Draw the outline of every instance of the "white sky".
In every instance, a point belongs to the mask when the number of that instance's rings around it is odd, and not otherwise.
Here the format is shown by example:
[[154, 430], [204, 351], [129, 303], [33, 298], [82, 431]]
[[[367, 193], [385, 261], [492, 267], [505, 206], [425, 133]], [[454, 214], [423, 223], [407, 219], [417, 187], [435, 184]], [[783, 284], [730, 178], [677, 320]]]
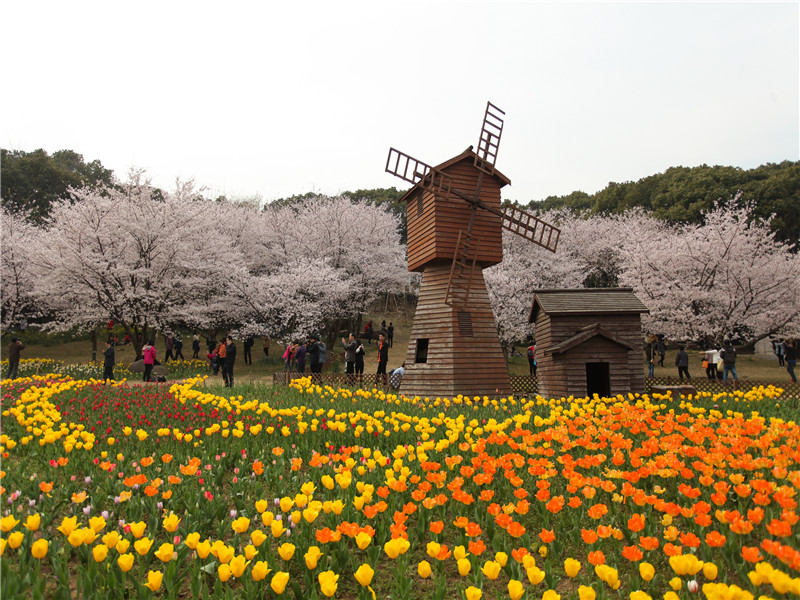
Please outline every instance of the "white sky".
[[0, 146], [24, 151], [71, 149], [101, 162], [122, 178], [131, 166], [145, 167], [158, 185], [170, 188], [175, 178], [194, 179], [212, 195], [259, 196], [267, 200], [310, 191], [332, 195], [349, 189], [409, 186], [383, 171], [390, 145], [433, 165], [442, 162], [476, 144], [487, 99], [507, 112], [497, 167], [512, 180], [503, 197], [525, 202], [582, 190], [592, 194], [612, 181], [632, 181], [678, 165], [720, 164], [751, 168], [763, 163], [799, 159], [800, 15], [799, 3], [604, 3], [312, 1], [306, 2], [5, 2], [2, 11], [2, 92], [0, 96]]

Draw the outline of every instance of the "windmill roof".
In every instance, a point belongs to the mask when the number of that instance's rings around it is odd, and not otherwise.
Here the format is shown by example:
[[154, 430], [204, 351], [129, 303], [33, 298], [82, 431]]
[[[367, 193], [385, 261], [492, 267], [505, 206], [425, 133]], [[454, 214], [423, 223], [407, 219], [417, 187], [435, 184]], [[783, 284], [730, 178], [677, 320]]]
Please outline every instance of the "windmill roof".
[[636, 297], [631, 288], [582, 288], [578, 289], [548, 289], [536, 290], [529, 318], [529, 322], [534, 322], [539, 312], [543, 311], [549, 315], [625, 313], [649, 313], [647, 307]]
[[[441, 171], [465, 159], [473, 160], [477, 156], [475, 152], [473, 152], [473, 146], [469, 146], [467, 149], [458, 155], [434, 167], [437, 170]], [[499, 182], [501, 188], [511, 183], [510, 179], [500, 172], [499, 170], [495, 169], [494, 176]], [[406, 200], [409, 196], [420, 184], [414, 184], [403, 196], [400, 200], [401, 202]]]

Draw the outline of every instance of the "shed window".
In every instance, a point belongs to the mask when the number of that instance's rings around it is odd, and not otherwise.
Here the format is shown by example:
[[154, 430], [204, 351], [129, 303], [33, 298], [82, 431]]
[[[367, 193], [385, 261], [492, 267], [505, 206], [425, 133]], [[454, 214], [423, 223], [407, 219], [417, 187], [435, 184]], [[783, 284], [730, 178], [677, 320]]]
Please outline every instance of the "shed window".
[[415, 359], [415, 363], [427, 363], [428, 352], [429, 344], [429, 338], [423, 338], [421, 339], [417, 339], [416, 346]]

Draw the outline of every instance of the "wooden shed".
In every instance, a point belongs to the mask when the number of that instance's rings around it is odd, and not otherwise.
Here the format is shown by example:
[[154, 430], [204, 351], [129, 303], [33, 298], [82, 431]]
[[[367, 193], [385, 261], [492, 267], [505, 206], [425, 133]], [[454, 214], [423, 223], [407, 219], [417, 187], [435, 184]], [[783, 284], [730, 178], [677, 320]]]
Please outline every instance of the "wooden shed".
[[594, 288], [590, 289], [545, 289], [536, 291], [529, 319], [536, 327], [536, 356], [539, 394], [546, 397], [582, 397], [594, 395], [607, 396], [644, 391], [641, 314], [650, 312], [634, 294], [631, 288]]

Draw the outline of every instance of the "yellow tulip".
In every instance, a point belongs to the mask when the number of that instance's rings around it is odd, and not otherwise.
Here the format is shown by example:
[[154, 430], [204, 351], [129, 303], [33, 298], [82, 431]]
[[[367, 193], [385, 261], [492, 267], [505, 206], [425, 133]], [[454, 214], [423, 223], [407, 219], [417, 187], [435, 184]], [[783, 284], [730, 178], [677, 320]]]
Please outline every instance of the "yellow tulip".
[[315, 569], [320, 558], [323, 554], [318, 546], [311, 546], [305, 554], [304, 556], [306, 565], [309, 570]]
[[244, 572], [245, 568], [249, 563], [244, 555], [236, 555], [229, 563], [230, 568], [233, 574], [236, 578], [240, 578]]
[[500, 564], [501, 568], [506, 566], [508, 560], [508, 556], [507, 553], [503, 552], [497, 552], [494, 559], [496, 562]]
[[146, 524], [147, 523], [143, 522], [130, 523], [130, 528], [131, 532], [137, 539], [143, 536], [146, 528]]
[[575, 559], [571, 558], [567, 558], [564, 563], [565, 572], [569, 578], [573, 578], [577, 575], [581, 568], [581, 563]]
[[418, 564], [418, 573], [422, 578], [426, 578], [430, 577], [432, 571], [430, 563], [424, 560]]
[[186, 546], [192, 550], [195, 550], [197, 545], [200, 541], [200, 534], [197, 532], [193, 532], [188, 534], [184, 542]]
[[258, 551], [255, 546], [249, 544], [245, 547], [244, 552], [245, 556], [248, 560], [252, 560], [258, 553]]
[[355, 539], [357, 545], [361, 550], [365, 550], [369, 546], [372, 541], [372, 537], [367, 533], [362, 531], [363, 532], [359, 532]]
[[704, 577], [710, 581], [712, 581], [716, 579], [718, 575], [718, 567], [713, 563], [708, 563], [708, 562], [703, 565], [702, 571], [703, 570]]
[[630, 600], [652, 600], [652, 597], [645, 592], [641, 590], [637, 590], [630, 593], [629, 596]]
[[271, 531], [274, 538], [279, 538], [287, 530], [283, 526], [282, 521], [276, 520], [271, 521]]
[[337, 589], [339, 576], [332, 571], [328, 570], [319, 574], [318, 579], [322, 593], [328, 597], [332, 597], [335, 593]]
[[642, 579], [647, 582], [651, 581], [654, 578], [655, 570], [652, 564], [645, 562], [641, 562], [639, 565], [639, 572]]
[[545, 591], [542, 597], [542, 600], [560, 600], [560, 596], [555, 590], [549, 589]]
[[25, 528], [32, 532], [36, 531], [39, 529], [41, 522], [41, 516], [37, 513], [28, 516], [24, 525]]
[[270, 571], [268, 567], [268, 563], [265, 561], [257, 561], [254, 565], [251, 571], [251, 574], [254, 581], [259, 581], [263, 580]]
[[263, 542], [268, 538], [260, 529], [255, 529], [257, 530], [252, 531], [250, 537], [252, 542], [256, 547], [260, 547]]
[[149, 551], [153, 543], [153, 541], [146, 537], [144, 537], [134, 542], [134, 548], [138, 554], [142, 556], [146, 555]]
[[132, 569], [134, 562], [134, 555], [131, 553], [123, 553], [117, 558], [117, 562], [121, 570], [126, 573]]
[[532, 585], [536, 586], [543, 580], [545, 576], [545, 572], [535, 566], [528, 568], [526, 573]]
[[263, 514], [267, 509], [269, 507], [269, 503], [266, 500], [262, 499], [255, 502], [255, 507], [257, 511], [259, 514]]
[[181, 521], [174, 513], [170, 513], [168, 516], [163, 519], [162, 524], [163, 528], [170, 533], [174, 533], [178, 527]]
[[229, 564], [221, 564], [218, 568], [218, 576], [221, 582], [227, 582], [230, 578], [232, 574], [232, 570]]
[[231, 526], [233, 530], [237, 533], [241, 534], [246, 532], [249, 528], [250, 524], [250, 519], [245, 517], [240, 517], [232, 522]]
[[[77, 547], [81, 546], [84, 542], [84, 538], [85, 538], [83, 529], [75, 529], [70, 533], [68, 537], [68, 541], [73, 547]], [[10, 538], [9, 541], [10, 544]]]
[[159, 571], [155, 571], [149, 570], [147, 576], [148, 581], [144, 585], [154, 592], [158, 590], [161, 586], [163, 578], [163, 573]]
[[0, 519], [0, 530], [5, 533], [10, 531], [15, 528], [20, 521], [16, 519], [13, 515], [8, 515]]
[[482, 596], [482, 592], [480, 589], [473, 586], [469, 586], [465, 591], [466, 600], [479, 600]]
[[513, 600], [518, 600], [522, 597], [525, 592], [523, 585], [520, 581], [511, 579], [508, 584], [508, 589], [509, 597]]
[[280, 508], [283, 513], [288, 513], [292, 508], [295, 502], [291, 498], [287, 497], [283, 497], [280, 501]]
[[269, 527], [273, 521], [274, 519], [274, 515], [271, 511], [266, 511], [261, 514], [261, 516], [262, 522], [265, 527]]
[[491, 580], [495, 580], [499, 575], [501, 567], [499, 563], [494, 561], [486, 561], [481, 569], [484, 575]]
[[115, 531], [111, 531], [107, 533], [102, 537], [102, 542], [110, 549], [116, 547], [120, 540], [119, 532]]
[[581, 585], [578, 590], [579, 600], [595, 600], [596, 596], [596, 592], [592, 587]]
[[217, 557], [221, 563], [226, 564], [230, 562], [234, 558], [235, 554], [235, 548], [231, 546], [225, 545], [224, 543], [218, 546]]
[[120, 539], [118, 543], [116, 544], [115, 549], [120, 555], [127, 553], [130, 545], [130, 541], [126, 539]]
[[7, 543], [8, 543], [6, 539], [0, 538], [0, 557], [2, 557], [4, 553]]
[[98, 536], [94, 529], [90, 527], [82, 528], [83, 538], [83, 543], [86, 545], [90, 545]]
[[680, 596], [678, 594], [673, 591], [669, 591], [663, 594], [663, 600], [680, 600]]
[[174, 548], [173, 544], [169, 543], [163, 543], [159, 548], [154, 554], [158, 558], [165, 563], [171, 561], [173, 557]]
[[62, 519], [61, 525], [57, 528], [64, 536], [68, 537], [77, 527], [77, 517], [66, 517]]
[[278, 548], [278, 552], [281, 557], [284, 561], [289, 561], [293, 557], [296, 547], [292, 544], [287, 542], [283, 544]]
[[682, 579], [679, 577], [673, 577], [669, 582], [669, 584], [672, 590], [677, 592], [681, 590], [682, 586]]
[[35, 541], [32, 545], [31, 550], [31, 554], [37, 559], [41, 559], [45, 557], [48, 551], [49, 545], [48, 540], [42, 538]]
[[466, 557], [467, 553], [465, 546], [460, 545], [453, 548], [453, 558], [457, 561]]
[[457, 566], [460, 576], [464, 576], [468, 575], [471, 569], [471, 564], [468, 558], [462, 558], [457, 560]]
[[89, 523], [89, 527], [97, 533], [98, 533], [107, 525], [105, 518], [100, 516], [90, 518]]
[[95, 561], [99, 563], [104, 561], [107, 556], [109, 549], [106, 545], [103, 544], [92, 547], [92, 554]]
[[296, 510], [291, 513], [290, 518], [292, 522], [296, 525], [300, 522], [302, 518], [302, 513], [298, 510]]
[[355, 573], [355, 577], [358, 583], [363, 587], [367, 587], [371, 585], [372, 580], [374, 576], [374, 571], [372, 567], [368, 564], [364, 563], [357, 569]]
[[208, 540], [204, 540], [196, 544], [195, 550], [198, 556], [202, 559], [206, 559], [211, 550], [211, 544]]
[[394, 559], [403, 554], [405, 554], [410, 547], [410, 542], [403, 538], [394, 538], [384, 544], [384, 550], [389, 558]]
[[285, 572], [279, 571], [273, 577], [270, 584], [271, 589], [278, 595], [282, 594], [286, 587], [288, 583], [289, 579], [289, 574]]

